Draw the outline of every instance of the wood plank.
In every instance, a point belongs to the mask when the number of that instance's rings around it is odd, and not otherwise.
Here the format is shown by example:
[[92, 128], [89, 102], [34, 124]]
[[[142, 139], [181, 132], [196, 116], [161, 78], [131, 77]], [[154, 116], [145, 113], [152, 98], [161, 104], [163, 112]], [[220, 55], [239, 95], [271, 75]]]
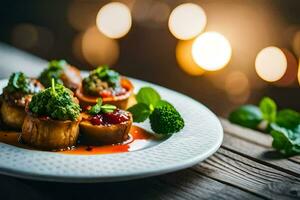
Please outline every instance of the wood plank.
[[[245, 140], [258, 145], [262, 146], [266, 148], [271, 148], [272, 141], [272, 137], [268, 134], [264, 133], [254, 130], [240, 126], [230, 123], [227, 119], [221, 118], [219, 118], [226, 134], [229, 134], [234, 136]], [[295, 163], [300, 164], [300, 156], [294, 156], [287, 159]]]
[[193, 198], [189, 196], [189, 199], [204, 199], [227, 199], [262, 199], [262, 197], [252, 194], [231, 186], [214, 180], [208, 177], [202, 175], [194, 171], [190, 170], [185, 170], [174, 173], [165, 175], [158, 178], [168, 185], [172, 185], [184, 191], [189, 194], [193, 194]]
[[295, 176], [300, 177], [300, 165], [287, 159], [282, 158], [282, 155], [275, 151], [271, 148], [267, 148], [241, 139], [225, 133], [223, 142], [222, 147], [226, 148], [226, 149], [248, 158], [252, 160], [257, 161], [263, 164], [266, 164], [271, 167], [276, 169], [285, 171], [285, 172]]
[[217, 181], [188, 169], [173, 173], [171, 173], [166, 175], [138, 180], [122, 182], [112, 183], [80, 184], [60, 183], [56, 183], [36, 181], [31, 181], [13, 178], [5, 176], [0, 176], [0, 192], [0, 199], [18, 199], [23, 197], [27, 197], [24, 199], [56, 199], [58, 196], [62, 199], [99, 199], [100, 197], [106, 199], [173, 199], [177, 200], [185, 199], [189, 200], [198, 199], [241, 199], [257, 200], [262, 198], [234, 187], [228, 185]]
[[300, 199], [300, 179], [296, 177], [281, 171], [259, 163], [254, 161], [250, 159], [229, 151], [221, 147], [217, 153], [216, 153], [209, 159], [198, 165], [193, 168], [198, 171], [198, 172], [214, 179], [222, 182], [239, 188], [245, 191], [248, 191], [262, 196], [266, 198], [275, 199]]
[[251, 142], [265, 147], [271, 147], [272, 141], [272, 139], [270, 135], [254, 130], [240, 126], [230, 123], [229, 121], [223, 118], [219, 118], [223, 127], [225, 133], [233, 135], [240, 138]]

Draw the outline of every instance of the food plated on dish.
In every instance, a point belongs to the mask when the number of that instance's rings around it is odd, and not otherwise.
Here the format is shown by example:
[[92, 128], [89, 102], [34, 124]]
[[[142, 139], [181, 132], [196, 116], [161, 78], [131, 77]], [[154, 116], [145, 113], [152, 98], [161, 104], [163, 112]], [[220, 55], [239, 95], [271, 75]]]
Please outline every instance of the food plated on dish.
[[[129, 138], [125, 141], [121, 143], [111, 145], [107, 144], [96, 145], [90, 144], [82, 139], [82, 131], [79, 124], [79, 136], [74, 147], [61, 151], [40, 150], [27, 144], [18, 141], [21, 131], [10, 129], [0, 129], [0, 174], [23, 178], [48, 181], [71, 182], [99, 182], [127, 180], [157, 175], [175, 171], [192, 166], [202, 161], [214, 153], [220, 147], [223, 136], [222, 128], [219, 120], [212, 112], [203, 105], [189, 97], [172, 90], [140, 80], [132, 78], [128, 78], [134, 87], [134, 96], [129, 99], [128, 108], [123, 110], [129, 111], [132, 116], [133, 123], [128, 134]], [[174, 134], [162, 133], [158, 134], [153, 129], [158, 128], [163, 132], [171, 132], [178, 129], [184, 125], [184, 128]], [[8, 80], [0, 80], [0, 94], [8, 84]], [[176, 113], [164, 100], [169, 101], [177, 110], [184, 122], [180, 119]], [[160, 119], [167, 122], [171, 119], [177, 123], [158, 123], [154, 119]], [[84, 119], [84, 113], [91, 107], [81, 108], [81, 119]], [[163, 117], [162, 112], [170, 112], [174, 114]], [[82, 72], [82, 77], [86, 77], [87, 72]], [[0, 127], [6, 127], [0, 122]], [[107, 104], [102, 102], [101, 106]], [[163, 105], [164, 108], [158, 108]], [[35, 77], [39, 77], [38, 73]]]
[[4, 123], [12, 127], [17, 129], [21, 129], [24, 119], [26, 115], [25, 110], [25, 106], [26, 102], [30, 101], [31, 97], [35, 94], [39, 92], [44, 89], [41, 83], [36, 79], [27, 77], [24, 73], [20, 72], [16, 72], [11, 75], [7, 85], [3, 90], [1, 97], [1, 117]]
[[[1, 120], [9, 127], [17, 131], [0, 131], [0, 142], [26, 148], [70, 154], [95, 154], [125, 152], [129, 151], [132, 145], [134, 150], [143, 149], [153, 140], [161, 140], [181, 130], [184, 126], [184, 121], [180, 114], [171, 103], [161, 99], [157, 91], [150, 87], [142, 87], [137, 94], [133, 94], [133, 84], [128, 79], [106, 66], [101, 66], [90, 72], [88, 76], [82, 79], [79, 70], [62, 60], [58, 61], [54, 60], [49, 63], [48, 68], [43, 71], [38, 79], [29, 78], [21, 72], [13, 73], [10, 78], [1, 96]], [[148, 118], [153, 132], [144, 130], [132, 122], [143, 122]], [[129, 99], [137, 99], [132, 101], [137, 103], [129, 105]]]
[[77, 98], [80, 100], [80, 106], [87, 106], [96, 104], [99, 97], [102, 98], [103, 103], [111, 104], [116, 106], [122, 109], [126, 109], [128, 104], [129, 99], [133, 93], [133, 86], [131, 82], [126, 78], [122, 76], [117, 72], [111, 69], [107, 66], [101, 66], [90, 72], [89, 76], [82, 80], [82, 84], [77, 88], [76, 93]]

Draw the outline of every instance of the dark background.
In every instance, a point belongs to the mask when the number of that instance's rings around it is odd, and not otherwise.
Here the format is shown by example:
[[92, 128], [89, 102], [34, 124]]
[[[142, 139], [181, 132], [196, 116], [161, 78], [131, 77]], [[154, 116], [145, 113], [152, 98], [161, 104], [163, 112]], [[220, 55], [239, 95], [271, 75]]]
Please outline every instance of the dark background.
[[[296, 0], [201, 0], [197, 1], [161, 0], [122, 0], [132, 9], [133, 23], [128, 35], [116, 41], [119, 46], [119, 55], [113, 64], [114, 68], [126, 75], [156, 83], [186, 94], [202, 102], [218, 114], [225, 116], [236, 106], [243, 103], [257, 103], [262, 96], [269, 96], [275, 99], [281, 107], [290, 107], [299, 110], [299, 85], [297, 81], [287, 86], [267, 83], [257, 77], [254, 68], [255, 57], [262, 48], [272, 45], [288, 49], [296, 58], [299, 49], [293, 38], [295, 33], [300, 30], [300, 1]], [[25, 1], [1, 1], [0, 12], [0, 41], [24, 50], [48, 60], [59, 58], [65, 59], [70, 63], [82, 69], [89, 69], [94, 67], [80, 55], [78, 43], [74, 42], [90, 27], [94, 26], [97, 12], [106, 3], [111, 1], [79, 0], [49, 1], [32, 0]], [[219, 31], [231, 42], [233, 53], [231, 60], [227, 67], [216, 72], [210, 72], [200, 76], [191, 76], [182, 71], [176, 61], [175, 51], [178, 40], [168, 31], [167, 18], [157, 18], [167, 13], [154, 13], [150, 11], [157, 2], [164, 4], [170, 11], [179, 4], [186, 2], [198, 3], [205, 11], [208, 19], [205, 31]], [[249, 85], [246, 93], [235, 95], [228, 94], [228, 89], [224, 88], [226, 80], [230, 73], [237, 70], [243, 72], [248, 77]], [[235, 87], [239, 86], [238, 81]]]

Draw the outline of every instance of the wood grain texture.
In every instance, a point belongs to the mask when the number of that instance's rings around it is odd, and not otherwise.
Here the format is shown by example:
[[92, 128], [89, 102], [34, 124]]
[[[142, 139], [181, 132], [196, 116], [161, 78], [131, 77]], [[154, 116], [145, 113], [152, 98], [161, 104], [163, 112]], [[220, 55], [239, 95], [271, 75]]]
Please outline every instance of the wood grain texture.
[[299, 164], [284, 158], [283, 157], [282, 155], [275, 151], [271, 148], [266, 148], [256, 144], [241, 139], [228, 134], [225, 134], [222, 146], [228, 150], [229, 150], [242, 156], [244, 156], [252, 160], [269, 166], [276, 169], [285, 171], [285, 172], [295, 176], [300, 177], [300, 166]]
[[262, 198], [239, 189], [217, 181], [190, 170], [190, 169], [185, 170], [157, 177], [143, 179], [139, 180], [113, 183], [79, 184], [49, 183], [50, 182], [31, 181], [18, 179], [4, 176], [0, 176], [0, 199], [34, 199], [56, 199], [107, 199], [173, 199], [177, 200], [182, 199], [186, 200], [209, 199], [221, 200], [230, 199], [241, 199], [257, 200]]
[[218, 152], [214, 154], [211, 158], [205, 161], [201, 164], [194, 167], [198, 172], [207, 176], [231, 185], [246, 191], [259, 195], [261, 195], [266, 198], [275, 199], [300, 199], [300, 179], [296, 177], [281, 171], [259, 163], [247, 158], [234, 153], [222, 148], [220, 148]]
[[[271, 148], [272, 144], [272, 138], [269, 134], [260, 132], [258, 131], [243, 127], [230, 123], [227, 119], [221, 118], [219, 118], [223, 127], [224, 130], [227, 135], [232, 135], [241, 139], [260, 146], [266, 148], [266, 151]], [[294, 157], [286, 158], [286, 159], [298, 164], [300, 164], [300, 156], [292, 156]]]

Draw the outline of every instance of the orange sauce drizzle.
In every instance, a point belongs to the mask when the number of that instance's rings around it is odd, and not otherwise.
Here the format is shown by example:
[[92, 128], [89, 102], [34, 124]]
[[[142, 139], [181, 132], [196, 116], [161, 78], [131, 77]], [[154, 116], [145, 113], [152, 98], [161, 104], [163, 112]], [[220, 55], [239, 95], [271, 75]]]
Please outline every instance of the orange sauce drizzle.
[[[100, 146], [91, 146], [79, 144], [79, 145], [70, 150], [58, 151], [53, 153], [58, 153], [76, 155], [87, 155], [106, 154], [126, 152], [130, 152], [134, 145], [134, 150], [142, 149], [150, 145], [151, 141], [159, 140], [155, 136], [145, 130], [141, 128], [136, 126], [132, 126], [130, 132], [130, 139], [121, 144], [108, 145]], [[0, 142], [23, 148], [30, 149], [35, 149], [31, 147], [21, 143], [19, 141], [20, 132], [8, 131], [0, 131]]]

